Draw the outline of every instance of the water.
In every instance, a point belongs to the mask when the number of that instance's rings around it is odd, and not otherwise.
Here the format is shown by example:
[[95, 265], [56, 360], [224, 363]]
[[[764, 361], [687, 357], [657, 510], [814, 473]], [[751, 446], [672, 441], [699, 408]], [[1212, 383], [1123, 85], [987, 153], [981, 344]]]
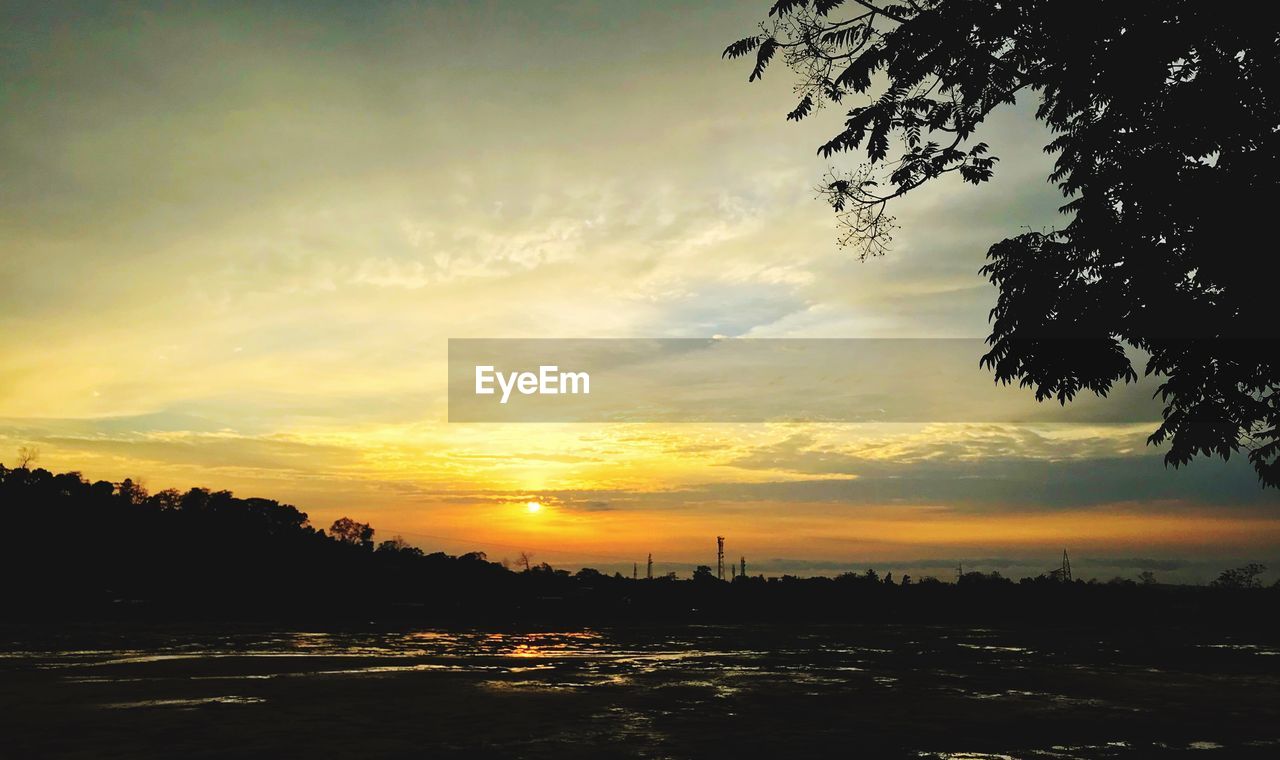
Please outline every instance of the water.
[[774, 626], [697, 626], [528, 632], [421, 630], [296, 631], [50, 630], [0, 629], [0, 715], [13, 726], [3, 734], [14, 756], [187, 757], [269, 754], [300, 756], [410, 756], [600, 757], [816, 756], [859, 751], [870, 757], [951, 758], [1136, 758], [1152, 756], [1275, 756], [1280, 738], [1280, 659], [1274, 643], [1148, 631], [1127, 634], [916, 626], [809, 626], [799, 630]]

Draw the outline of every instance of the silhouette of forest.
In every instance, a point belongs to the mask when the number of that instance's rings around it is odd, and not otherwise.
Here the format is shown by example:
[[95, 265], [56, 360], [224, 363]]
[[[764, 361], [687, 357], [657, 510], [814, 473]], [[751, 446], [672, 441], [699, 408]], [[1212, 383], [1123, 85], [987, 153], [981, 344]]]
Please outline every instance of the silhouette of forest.
[[967, 572], [954, 582], [879, 575], [874, 569], [834, 577], [735, 577], [731, 582], [717, 579], [708, 567], [699, 567], [689, 579], [638, 580], [587, 568], [574, 572], [528, 563], [517, 571], [476, 551], [458, 556], [425, 552], [398, 539], [375, 541], [375, 528], [347, 517], [336, 521], [327, 531], [311, 526], [307, 514], [288, 504], [202, 488], [149, 494], [134, 482], [87, 481], [80, 473], [0, 466], [0, 513], [10, 536], [0, 561], [7, 582], [2, 616], [15, 620], [75, 619], [390, 620], [431, 623], [569, 623], [619, 621], [1045, 622], [1102, 624], [1170, 622], [1246, 628], [1273, 626], [1279, 587], [1259, 584], [1260, 564], [1227, 570], [1210, 586], [1166, 586], [1147, 573], [1134, 580], [1070, 581], [1057, 571], [1015, 581], [997, 573]]

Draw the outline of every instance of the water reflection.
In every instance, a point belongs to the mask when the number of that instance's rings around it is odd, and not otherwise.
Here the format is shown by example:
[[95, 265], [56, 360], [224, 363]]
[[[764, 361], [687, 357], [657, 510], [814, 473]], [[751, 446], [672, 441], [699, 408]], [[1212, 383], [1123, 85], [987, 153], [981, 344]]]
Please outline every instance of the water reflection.
[[[603, 741], [669, 742], [714, 720], [774, 721], [782, 731], [812, 718], [815, 732], [846, 715], [894, 731], [922, 758], [986, 760], [1009, 757], [1104, 758], [1146, 756], [1158, 745], [1201, 754], [1238, 749], [1244, 742], [1216, 736], [1183, 736], [1178, 725], [1159, 728], [1165, 704], [1193, 699], [1215, 689], [1237, 692], [1242, 672], [1253, 688], [1280, 689], [1280, 674], [1260, 670], [1276, 648], [1249, 641], [1184, 641], [1154, 651], [1144, 639], [1124, 642], [978, 629], [830, 627], [799, 632], [747, 627], [690, 627], [675, 629], [595, 629], [531, 632], [440, 630], [330, 632], [300, 631], [135, 636], [127, 647], [73, 645], [40, 647], [16, 642], [0, 655], [0, 678], [6, 671], [46, 673], [75, 692], [69, 697], [97, 710], [262, 710], [321, 684], [360, 682], [398, 695], [443, 692], [462, 700], [544, 696], [551, 700], [591, 695], [578, 709], [575, 728]], [[1091, 741], [991, 747], [941, 747], [914, 732], [929, 725], [912, 718], [918, 710], [980, 725], [1071, 715]], [[1169, 735], [1131, 739], [1128, 719], [1138, 720], [1147, 732], [1167, 730]], [[1251, 736], [1249, 746], [1262, 746], [1280, 736]], [[1114, 726], [1115, 736], [1097, 737], [1099, 726]], [[569, 708], [547, 708], [554, 723]]]
[[110, 703], [101, 706], [107, 709], [126, 709], [167, 707], [174, 708], [190, 708], [215, 704], [240, 705], [262, 703], [266, 700], [256, 697], [228, 695], [189, 699], [166, 699], [144, 700], [132, 702]]

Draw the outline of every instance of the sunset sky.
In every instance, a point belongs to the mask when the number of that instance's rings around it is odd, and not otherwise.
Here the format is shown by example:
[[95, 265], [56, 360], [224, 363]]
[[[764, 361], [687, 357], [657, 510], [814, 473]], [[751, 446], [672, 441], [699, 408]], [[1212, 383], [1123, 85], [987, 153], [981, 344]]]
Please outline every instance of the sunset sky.
[[152, 490], [199, 485], [294, 503], [320, 528], [345, 514], [431, 551], [486, 550], [494, 560], [526, 550], [555, 566], [624, 570], [653, 553], [658, 572], [714, 563], [715, 535], [754, 572], [811, 574], [868, 568], [948, 577], [956, 564], [1018, 576], [1050, 569], [1067, 546], [1079, 575], [1107, 578], [1152, 569], [1163, 579], [1205, 581], [1229, 564], [1261, 560], [1280, 570], [1280, 495], [1261, 489], [1246, 461], [1200, 461], [1174, 472], [1144, 440], [1156, 424], [456, 424], [446, 422], [446, 340], [471, 337], [985, 337], [996, 290], [977, 273], [990, 242], [1063, 222], [1030, 100], [997, 114], [985, 138], [1001, 161], [989, 186], [936, 182], [894, 208], [901, 226], [889, 255], [862, 263], [836, 245], [835, 220], [814, 189], [829, 164], [814, 153], [841, 116], [832, 108], [799, 125], [786, 122], [793, 83], [781, 65], [748, 86], [749, 64], [720, 60], [724, 44], [753, 32], [769, 0], [740, 2], [122, 3], [113, 6], [59, 2], [4, 10], [0, 67], [0, 461], [11, 466], [20, 445], [40, 448], [39, 466], [111, 480], [139, 478]]

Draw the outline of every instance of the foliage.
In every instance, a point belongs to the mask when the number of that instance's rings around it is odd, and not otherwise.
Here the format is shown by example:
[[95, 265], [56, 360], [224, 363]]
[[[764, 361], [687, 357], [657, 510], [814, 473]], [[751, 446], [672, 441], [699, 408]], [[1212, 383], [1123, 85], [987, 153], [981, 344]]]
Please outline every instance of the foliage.
[[1275, 25], [1192, 0], [1004, 0], [907, 0], [903, 3], [831, 0], [778, 0], [758, 34], [731, 44], [723, 53], [729, 59], [756, 53], [751, 79], [759, 79], [778, 54], [798, 77], [798, 104], [786, 118], [806, 119], [826, 104], [847, 104], [841, 128], [818, 151], [824, 156], [861, 152], [866, 161], [851, 172], [831, 176], [822, 189], [843, 222], [843, 241], [864, 256], [883, 254], [892, 238], [888, 202], [947, 174], [976, 185], [991, 179], [998, 159], [978, 136], [991, 112], [1025, 94], [1038, 100], [1036, 116], [1054, 135], [1044, 150], [1057, 157], [1051, 177], [1067, 200], [1061, 229], [1017, 235], [991, 246], [983, 271], [1000, 290], [985, 364], [999, 381], [1033, 388], [1037, 398], [1066, 402], [1085, 390], [1104, 395], [1117, 382], [1137, 379], [1125, 345], [1148, 354], [1145, 372], [1163, 377], [1164, 420], [1148, 442], [1169, 445], [1165, 463], [1178, 467], [1203, 454], [1227, 458], [1244, 448], [1263, 485], [1280, 487], [1280, 352], [1271, 310], [1272, 279], [1263, 275], [1271, 254], [1261, 226], [1280, 195], [1280, 100], [1273, 89], [1280, 73], [1280, 46]]
[[1224, 570], [1212, 584], [1214, 587], [1237, 589], [1252, 589], [1261, 588], [1260, 576], [1266, 570], [1265, 566], [1257, 563], [1250, 563], [1241, 567]]
[[347, 517], [342, 517], [335, 521], [330, 528], [330, 535], [339, 542], [364, 548], [373, 548], [374, 529], [369, 524], [357, 522]]
[[13, 580], [5, 597], [8, 607], [103, 613], [139, 605], [159, 605], [191, 615], [209, 615], [223, 609], [251, 615], [323, 610], [330, 615], [359, 615], [364, 608], [412, 601], [445, 610], [472, 603], [503, 604], [510, 593], [504, 582], [511, 574], [477, 554], [456, 558], [441, 554], [425, 555], [396, 536], [370, 552], [374, 528], [347, 518], [337, 521], [330, 537], [310, 525], [307, 514], [293, 506], [268, 499], [235, 497], [229, 492], [198, 488], [149, 494], [133, 480], [89, 482], [76, 472], [55, 474], [43, 469], [0, 467], [0, 513], [13, 537], [0, 554], [0, 573]]

